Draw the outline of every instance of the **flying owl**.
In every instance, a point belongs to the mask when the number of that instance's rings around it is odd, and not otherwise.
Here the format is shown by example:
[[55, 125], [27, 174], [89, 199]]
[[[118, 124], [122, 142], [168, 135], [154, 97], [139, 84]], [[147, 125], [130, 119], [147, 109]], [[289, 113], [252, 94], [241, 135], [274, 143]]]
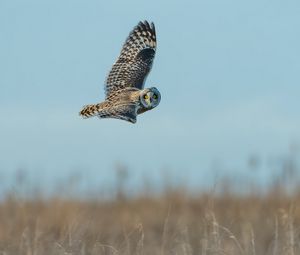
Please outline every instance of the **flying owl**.
[[139, 23], [130, 33], [124, 44], [119, 57], [109, 73], [105, 83], [105, 90], [106, 94], [105, 101], [97, 104], [86, 105], [80, 112], [80, 115], [85, 118], [96, 116], [100, 118], [114, 118], [124, 120], [132, 123], [136, 123], [136, 116], [154, 108], [160, 103], [161, 97], [160, 93], [157, 88], [153, 87], [149, 88], [144, 88], [145, 80], [151, 69], [156, 51], [156, 38], [155, 27], [153, 23], [150, 24], [146, 21]]

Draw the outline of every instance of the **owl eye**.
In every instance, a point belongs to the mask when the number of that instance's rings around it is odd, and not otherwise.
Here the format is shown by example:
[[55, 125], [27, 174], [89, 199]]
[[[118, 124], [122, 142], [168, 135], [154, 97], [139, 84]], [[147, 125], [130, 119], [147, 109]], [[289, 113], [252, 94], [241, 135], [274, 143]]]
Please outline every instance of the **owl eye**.
[[155, 94], [153, 94], [153, 98], [156, 99], [159, 97]]
[[149, 97], [146, 93], [143, 97], [145, 98], [143, 99], [149, 99]]

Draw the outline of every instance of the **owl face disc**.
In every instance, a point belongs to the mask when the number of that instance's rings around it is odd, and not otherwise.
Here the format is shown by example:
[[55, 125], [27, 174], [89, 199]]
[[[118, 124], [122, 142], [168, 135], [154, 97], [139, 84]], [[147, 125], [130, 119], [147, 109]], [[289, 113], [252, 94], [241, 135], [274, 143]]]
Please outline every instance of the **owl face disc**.
[[146, 89], [145, 89], [141, 91], [140, 96], [140, 101], [145, 108], [150, 109], [154, 108], [159, 105], [161, 99], [161, 95], [159, 91], [154, 87]]

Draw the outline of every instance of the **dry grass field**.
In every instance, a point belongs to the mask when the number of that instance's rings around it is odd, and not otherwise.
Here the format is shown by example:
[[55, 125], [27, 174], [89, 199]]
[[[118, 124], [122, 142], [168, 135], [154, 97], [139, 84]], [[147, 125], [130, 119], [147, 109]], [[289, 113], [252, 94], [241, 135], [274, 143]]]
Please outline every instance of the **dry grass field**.
[[81, 254], [141, 255], [167, 255], [171, 254], [186, 255], [196, 254], [209, 255], [236, 255], [295, 255], [300, 254], [300, 192], [289, 196], [278, 187], [263, 195], [250, 194], [242, 196], [237, 196], [230, 193], [226, 193], [215, 195], [207, 193], [191, 194], [179, 189], [166, 191], [159, 195], [142, 194], [133, 198], [118, 198], [107, 201], [94, 199], [80, 199], [55, 197], [44, 199], [22, 199], [15, 195], [7, 195], [0, 204], [0, 254], [7, 255], [36, 255], [40, 254], [51, 255]]

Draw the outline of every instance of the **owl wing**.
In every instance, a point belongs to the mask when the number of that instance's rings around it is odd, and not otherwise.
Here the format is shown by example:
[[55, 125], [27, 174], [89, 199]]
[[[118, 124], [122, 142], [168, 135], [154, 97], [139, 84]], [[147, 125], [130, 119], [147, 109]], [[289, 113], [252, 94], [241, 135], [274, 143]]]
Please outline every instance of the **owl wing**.
[[105, 110], [99, 112], [97, 116], [100, 118], [114, 118], [124, 120], [132, 123], [136, 123], [136, 118], [137, 114], [136, 109], [136, 105], [134, 104], [123, 104], [121, 105], [117, 105], [110, 108], [106, 108]]
[[155, 27], [153, 23], [150, 24], [146, 21], [139, 23], [130, 33], [127, 39], [124, 44], [119, 57], [113, 66], [107, 77], [105, 89], [106, 91], [106, 98], [107, 98], [116, 91], [123, 89], [127, 87], [134, 87], [138, 89], [142, 89], [146, 78], [151, 69], [156, 49], [156, 38]]

